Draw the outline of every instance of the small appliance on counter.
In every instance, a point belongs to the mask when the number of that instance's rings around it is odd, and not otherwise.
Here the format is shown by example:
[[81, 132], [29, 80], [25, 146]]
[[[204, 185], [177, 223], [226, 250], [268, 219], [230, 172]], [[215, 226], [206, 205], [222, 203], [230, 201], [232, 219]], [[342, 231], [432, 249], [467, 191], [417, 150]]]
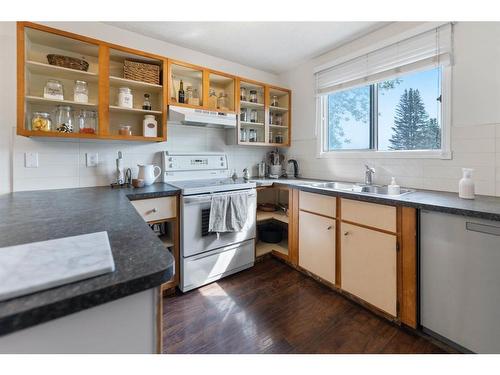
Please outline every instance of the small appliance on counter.
[[267, 156], [268, 161], [269, 165], [269, 178], [273, 178], [275, 179], [280, 178], [283, 174], [283, 169], [282, 164], [284, 160], [284, 155], [279, 153], [279, 152], [278, 148], [274, 150], [269, 152]]

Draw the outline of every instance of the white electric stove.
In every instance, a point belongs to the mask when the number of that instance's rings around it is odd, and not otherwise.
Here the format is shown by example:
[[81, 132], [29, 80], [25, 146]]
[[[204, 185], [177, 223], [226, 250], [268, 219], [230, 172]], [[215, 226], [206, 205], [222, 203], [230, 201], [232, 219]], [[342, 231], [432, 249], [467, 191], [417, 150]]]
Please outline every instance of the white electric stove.
[[[184, 154], [163, 152], [162, 156], [163, 172], [163, 181], [181, 189], [181, 237], [180, 246], [181, 260], [180, 289], [185, 292], [217, 280], [223, 277], [253, 266], [255, 258], [256, 206], [256, 184], [242, 179], [233, 180], [229, 175], [227, 156], [223, 153]], [[242, 231], [216, 234], [208, 231], [209, 216], [212, 197], [222, 194], [226, 195], [237, 194], [247, 194], [249, 207], [246, 223]]]

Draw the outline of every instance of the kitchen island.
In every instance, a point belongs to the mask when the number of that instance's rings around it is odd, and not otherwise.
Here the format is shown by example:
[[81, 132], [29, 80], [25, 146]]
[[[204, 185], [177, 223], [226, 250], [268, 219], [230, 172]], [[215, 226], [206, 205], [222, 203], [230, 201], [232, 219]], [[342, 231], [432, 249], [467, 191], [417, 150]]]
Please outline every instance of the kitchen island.
[[156, 306], [160, 297], [159, 286], [172, 278], [174, 271], [174, 259], [151, 229], [131, 204], [131, 200], [178, 195], [178, 190], [167, 184], [155, 184], [151, 187], [116, 189], [102, 187], [9, 193], [0, 197], [0, 247], [17, 245], [103, 231], [107, 232], [116, 268], [114, 272], [0, 302], [0, 353], [124, 353], [155, 352], [158, 346], [157, 339], [158, 320]]

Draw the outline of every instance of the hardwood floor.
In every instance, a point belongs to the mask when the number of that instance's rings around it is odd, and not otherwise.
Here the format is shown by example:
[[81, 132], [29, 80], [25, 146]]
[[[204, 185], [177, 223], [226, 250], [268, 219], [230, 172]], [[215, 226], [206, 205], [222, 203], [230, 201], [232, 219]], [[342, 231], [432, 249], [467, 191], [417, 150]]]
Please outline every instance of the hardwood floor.
[[445, 353], [444, 350], [425, 339], [408, 332], [382, 319], [324, 286], [273, 258], [256, 263], [255, 267], [188, 293], [164, 298], [164, 353]]

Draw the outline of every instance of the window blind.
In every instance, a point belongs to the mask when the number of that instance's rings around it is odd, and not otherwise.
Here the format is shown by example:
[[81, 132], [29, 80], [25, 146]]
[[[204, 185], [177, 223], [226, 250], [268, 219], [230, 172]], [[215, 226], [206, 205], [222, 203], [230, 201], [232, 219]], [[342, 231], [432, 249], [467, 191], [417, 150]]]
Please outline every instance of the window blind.
[[320, 71], [316, 73], [316, 94], [322, 95], [341, 90], [358, 86], [370, 84], [399, 76], [410, 72], [433, 67], [450, 65], [452, 60], [452, 24], [446, 24], [435, 29], [419, 34], [382, 48]]

